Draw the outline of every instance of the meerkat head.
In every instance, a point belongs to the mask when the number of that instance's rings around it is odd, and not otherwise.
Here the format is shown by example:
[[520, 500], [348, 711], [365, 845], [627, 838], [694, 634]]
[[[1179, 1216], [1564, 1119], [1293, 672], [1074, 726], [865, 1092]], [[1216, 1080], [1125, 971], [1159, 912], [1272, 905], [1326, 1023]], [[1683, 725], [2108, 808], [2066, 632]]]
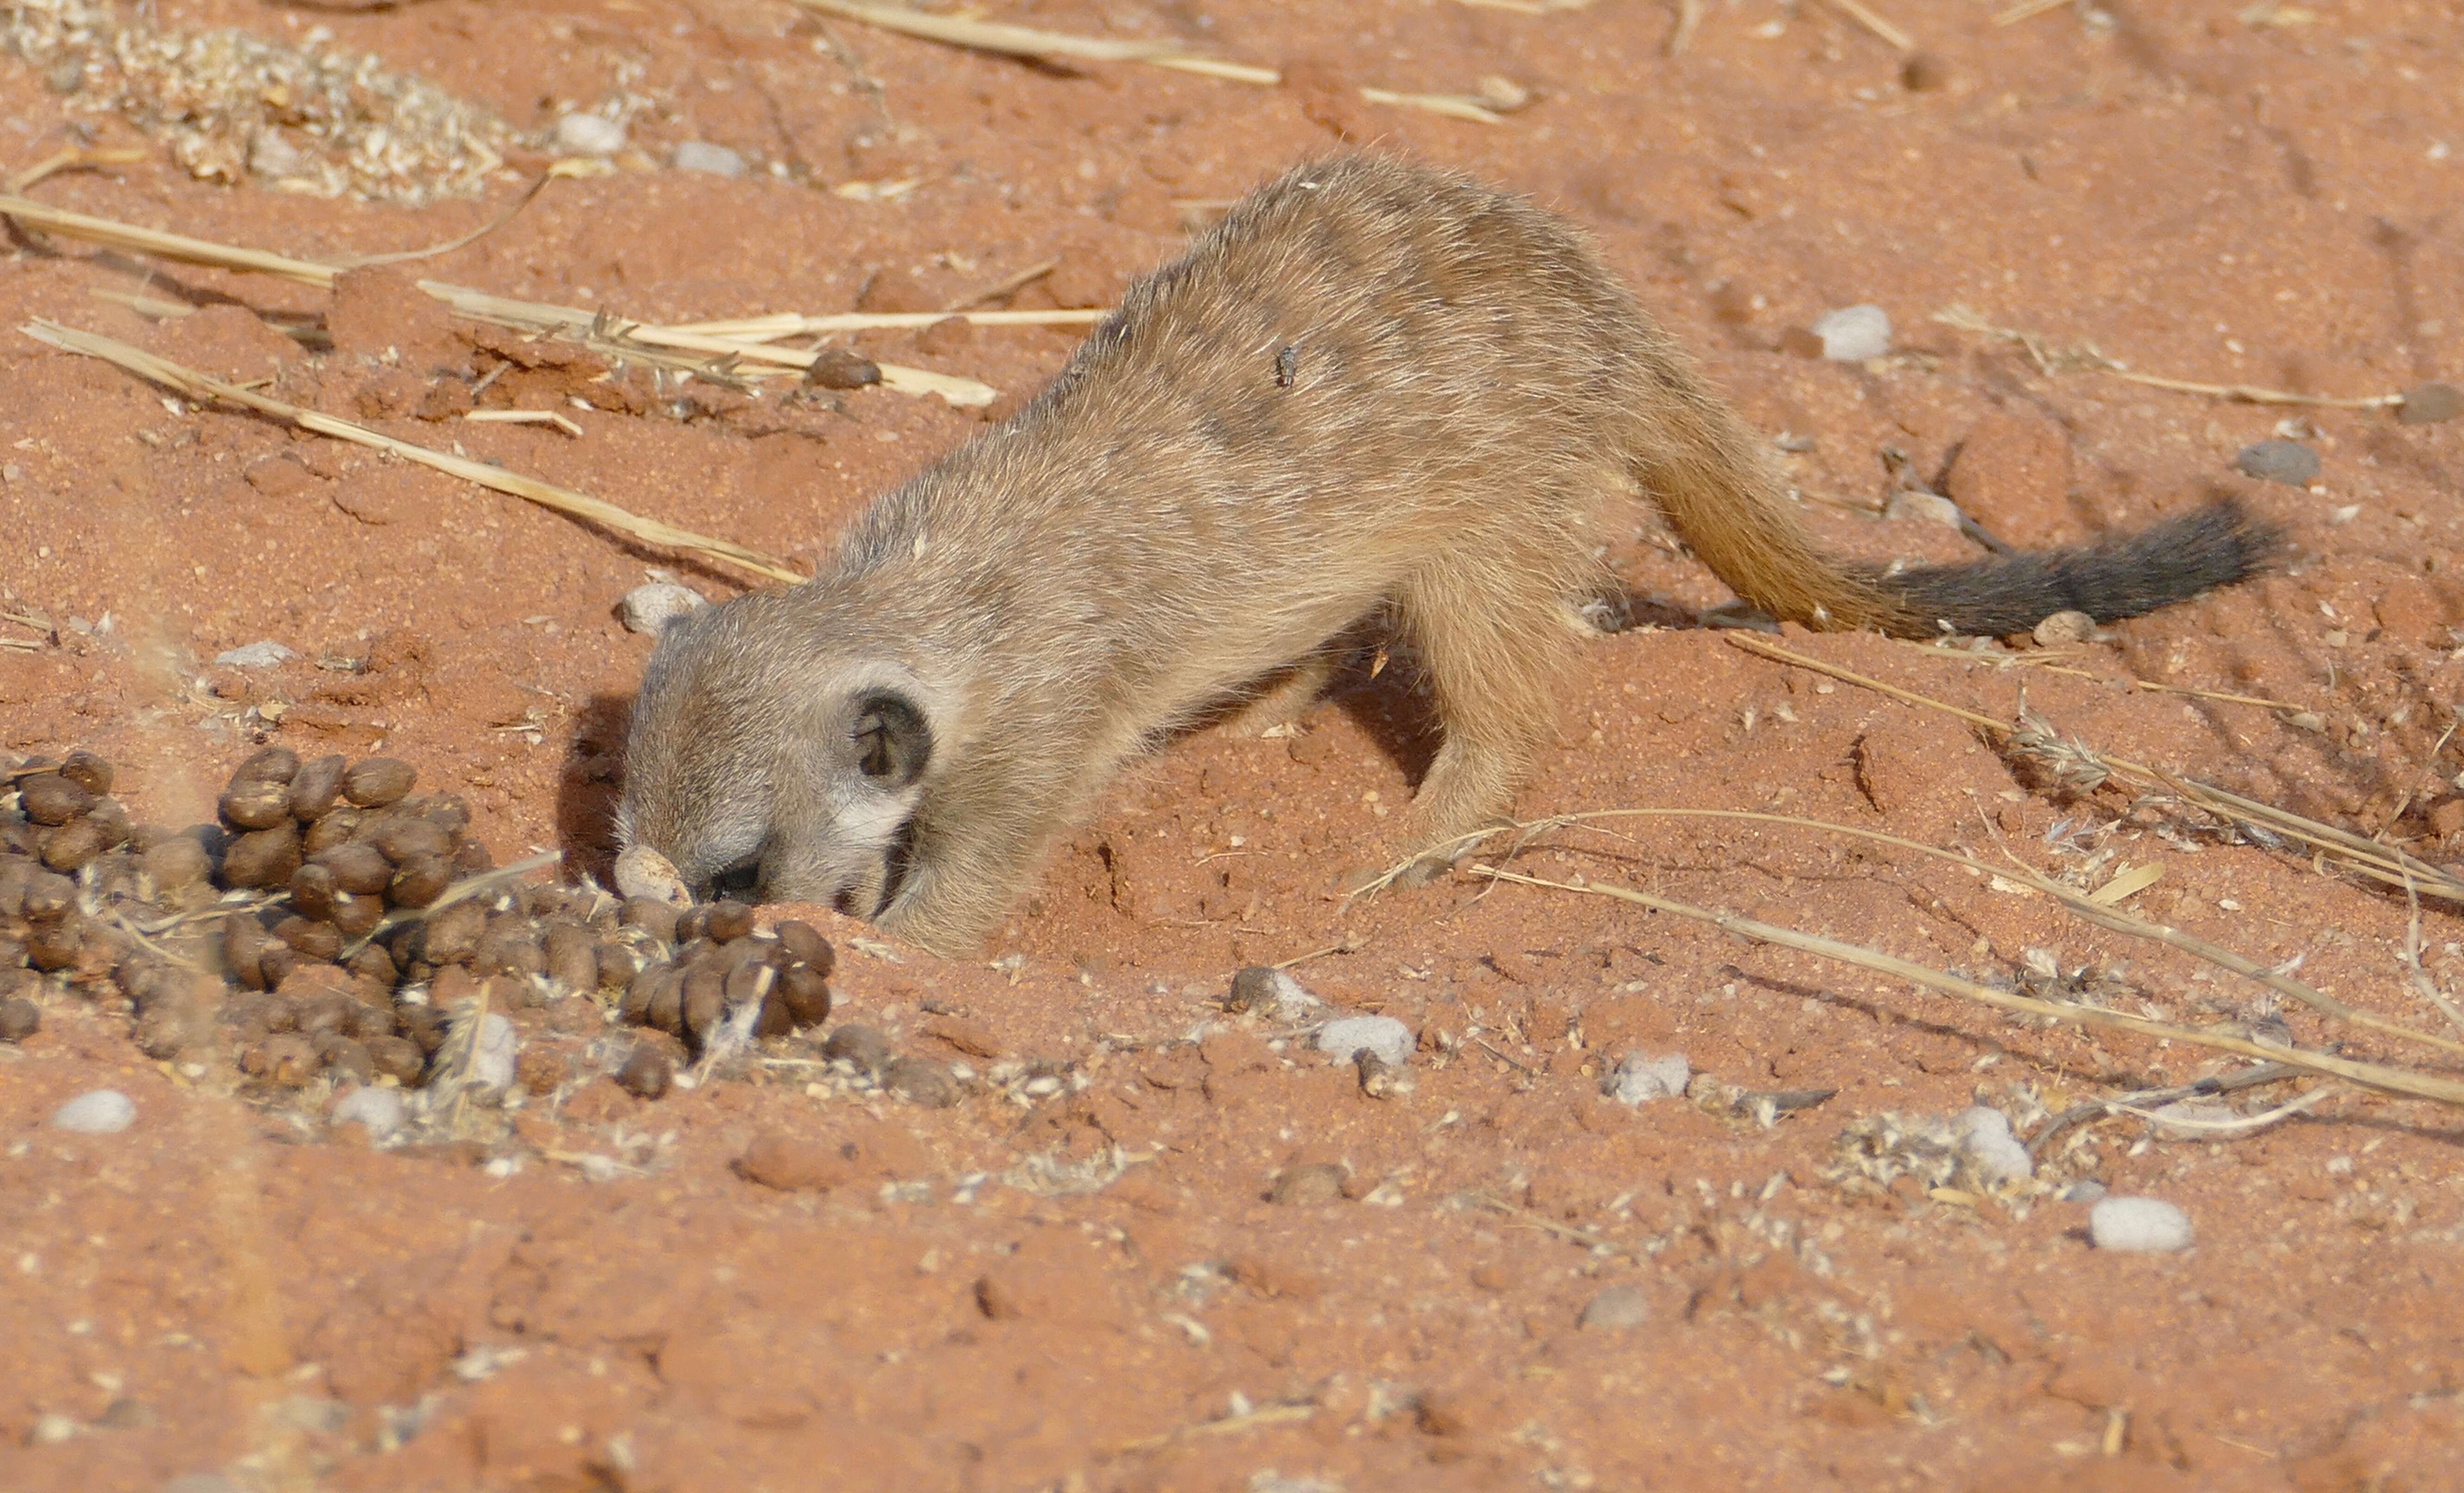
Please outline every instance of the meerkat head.
[[646, 845], [667, 856], [697, 901], [717, 895], [822, 903], [876, 921], [895, 905], [913, 867], [915, 822], [936, 757], [935, 689], [860, 627], [833, 627], [831, 612], [815, 594], [757, 593], [678, 618], [667, 626], [650, 659], [632, 715], [618, 834], [622, 846]]

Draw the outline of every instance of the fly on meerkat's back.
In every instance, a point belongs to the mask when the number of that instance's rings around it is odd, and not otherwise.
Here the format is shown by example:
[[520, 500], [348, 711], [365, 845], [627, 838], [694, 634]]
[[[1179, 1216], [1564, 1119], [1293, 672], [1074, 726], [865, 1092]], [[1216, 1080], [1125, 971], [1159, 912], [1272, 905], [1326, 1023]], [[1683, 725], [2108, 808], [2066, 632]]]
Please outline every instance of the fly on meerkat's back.
[[1801, 529], [1757, 439], [1568, 227], [1526, 202], [1458, 177], [1371, 156], [1304, 165], [1248, 196], [1179, 257], [1133, 285], [1049, 386], [1019, 412], [869, 505], [815, 580], [692, 613], [670, 626], [649, 661], [631, 729], [619, 838], [664, 853], [699, 895], [719, 885], [835, 905], [935, 949], [965, 950], [995, 927], [1054, 839], [1077, 825], [1121, 763], [1246, 691], [1298, 707], [1324, 682], [1334, 641], [1372, 613], [1386, 613], [1419, 654], [1444, 736], [1413, 806], [1415, 846], [1441, 845], [1501, 816], [1553, 728], [1552, 704], [1578, 638], [1568, 610], [1596, 590], [1597, 518], [1620, 491], [1638, 485], [1723, 582], [1763, 611], [1820, 627], [2002, 634], [2073, 608], [2107, 621], [2179, 601], [2261, 569], [2274, 540], [2227, 503], [2098, 546], [1887, 572], [1829, 557]]

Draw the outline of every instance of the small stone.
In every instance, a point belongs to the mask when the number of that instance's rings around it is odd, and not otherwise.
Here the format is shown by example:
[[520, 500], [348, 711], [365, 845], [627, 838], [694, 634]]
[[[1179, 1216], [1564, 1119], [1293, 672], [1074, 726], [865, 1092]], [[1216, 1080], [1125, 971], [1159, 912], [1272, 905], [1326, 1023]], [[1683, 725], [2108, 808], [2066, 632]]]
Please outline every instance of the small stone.
[[1656, 1055], [1632, 1051], [1603, 1076], [1602, 1092], [1617, 1102], [1634, 1107], [1645, 1102], [1683, 1097], [1692, 1075], [1689, 1063], [1683, 1053]]
[[106, 1088], [89, 1091], [65, 1103], [51, 1116], [52, 1127], [76, 1133], [94, 1134], [115, 1134], [128, 1130], [136, 1119], [136, 1108], [132, 1100], [121, 1091]]
[[846, 348], [825, 347], [819, 350], [806, 369], [805, 382], [812, 386], [829, 389], [849, 389], [878, 384], [881, 381], [881, 370], [876, 362]]
[[1352, 1061], [1360, 1052], [1367, 1049], [1391, 1067], [1405, 1065], [1415, 1043], [1409, 1027], [1395, 1018], [1383, 1016], [1353, 1016], [1331, 1021], [1319, 1029], [1315, 1042], [1318, 1050], [1339, 1060]]
[[622, 600], [618, 609], [621, 622], [627, 631], [655, 636], [675, 618], [708, 604], [706, 598], [693, 588], [674, 582], [658, 582], [647, 583], [629, 590]]
[[383, 1139], [398, 1131], [406, 1122], [407, 1112], [399, 1089], [373, 1087], [360, 1087], [343, 1095], [331, 1111], [330, 1122], [337, 1127], [352, 1123], [360, 1124], [371, 1140]]
[[1832, 361], [1861, 362], [1884, 356], [1890, 349], [1891, 324], [1887, 315], [1879, 305], [1861, 304], [1830, 312], [1815, 321], [1810, 329], [1822, 344], [1822, 358]]
[[1955, 501], [1938, 494], [1917, 490], [1906, 490], [1893, 495], [1886, 505], [1884, 516], [1889, 519], [1910, 519], [1936, 523], [1955, 530], [1963, 527], [1963, 514]]
[[1577, 1326], [1588, 1330], [1625, 1330], [1644, 1325], [1650, 1317], [1649, 1297], [1642, 1287], [1629, 1284], [1611, 1285], [1598, 1292], [1582, 1307]]
[[2016, 1139], [2006, 1114], [1983, 1105], [1972, 1107], [1957, 1117], [1961, 1131], [1961, 1151], [1978, 1176], [1991, 1184], [2025, 1180], [2033, 1175], [2034, 1162], [2025, 1146]]
[[856, 1168], [836, 1144], [766, 1131], [757, 1135], [733, 1165], [738, 1175], [749, 1181], [783, 1192], [822, 1191], [846, 1185], [856, 1179]]
[[945, 1065], [917, 1058], [900, 1058], [889, 1064], [882, 1072], [882, 1086], [891, 1093], [922, 1108], [933, 1109], [947, 1108], [958, 1102], [957, 1084]]
[[1342, 1197], [1345, 1175], [1342, 1167], [1329, 1163], [1312, 1163], [1286, 1168], [1276, 1180], [1269, 1195], [1271, 1202], [1283, 1205], [1311, 1206], [1336, 1201]]
[[1910, 55], [1903, 62], [1901, 70], [1901, 85], [1909, 92], [1931, 92], [1944, 88], [1953, 79], [1953, 72], [1943, 59], [1931, 54], [1920, 52]]
[[1514, 113], [1529, 106], [1535, 95], [1529, 87], [1503, 75], [1490, 74], [1480, 77], [1475, 82], [1475, 96], [1482, 104], [1497, 113]]
[[687, 141], [676, 144], [671, 162], [676, 169], [699, 172], [728, 178], [739, 178], [745, 173], [746, 164], [741, 154], [727, 146], [700, 141]]
[[2450, 384], [2433, 382], [2421, 384], [2405, 392], [2402, 402], [2396, 408], [2396, 419], [2400, 424], [2413, 425], [2448, 422], [2464, 414], [2464, 391]]
[[2092, 1204], [2100, 1201], [2107, 1196], [2108, 1190], [2103, 1182], [2091, 1178], [2072, 1183], [2057, 1195], [2057, 1201], [2075, 1204]]
[[2433, 832], [2442, 838], [2453, 837], [2464, 831], [2464, 798], [2450, 798], [2434, 806], [2429, 813], [2429, 823]]
[[19, 997], [0, 1001], [0, 1043], [18, 1043], [36, 1032], [40, 1024], [40, 1009], [32, 1000]]
[[54, 1444], [71, 1439], [80, 1429], [76, 1420], [65, 1415], [54, 1412], [37, 1416], [29, 1434], [29, 1440], [34, 1444]]
[[2244, 475], [2295, 487], [2306, 487], [2316, 480], [2321, 471], [2320, 459], [2315, 451], [2297, 441], [2269, 440], [2244, 447], [2236, 455], [2234, 465]]
[[2188, 1215], [2176, 1205], [2149, 1197], [2108, 1197], [2095, 1204], [2090, 1213], [2090, 1233], [2093, 1243], [2100, 1249], [2132, 1252], [2173, 1252], [2189, 1248], [2192, 1241], [2192, 1228]]
[[836, 1028], [824, 1043], [823, 1051], [826, 1059], [847, 1062], [860, 1072], [872, 1073], [882, 1070], [892, 1059], [892, 1050], [888, 1039], [878, 1029], [856, 1023], [847, 1023]]
[[556, 148], [568, 154], [603, 157], [611, 156], [625, 148], [627, 138], [625, 128], [613, 120], [590, 112], [575, 112], [560, 117], [554, 134]]
[[509, 1019], [498, 1013], [491, 1012], [482, 1017], [467, 1071], [467, 1080], [471, 1085], [500, 1088], [510, 1087], [515, 1079], [519, 1042]]
[[1234, 1014], [1251, 1013], [1266, 1019], [1288, 1021], [1305, 1020], [1321, 1002], [1287, 972], [1264, 966], [1250, 966], [1236, 973], [1223, 1006]]
[[1404, 1065], [1386, 1062], [1372, 1048], [1364, 1047], [1354, 1052], [1353, 1059], [1361, 1090], [1368, 1098], [1383, 1100], [1410, 1093], [1415, 1087]]
[[216, 654], [213, 663], [218, 666], [245, 669], [273, 668], [299, 656], [292, 649], [273, 640], [264, 640]]
[[2094, 618], [2082, 611], [2065, 610], [2051, 614], [2039, 622], [2032, 631], [2032, 637], [2039, 647], [2050, 648], [2085, 643], [2094, 637], [2098, 626]]

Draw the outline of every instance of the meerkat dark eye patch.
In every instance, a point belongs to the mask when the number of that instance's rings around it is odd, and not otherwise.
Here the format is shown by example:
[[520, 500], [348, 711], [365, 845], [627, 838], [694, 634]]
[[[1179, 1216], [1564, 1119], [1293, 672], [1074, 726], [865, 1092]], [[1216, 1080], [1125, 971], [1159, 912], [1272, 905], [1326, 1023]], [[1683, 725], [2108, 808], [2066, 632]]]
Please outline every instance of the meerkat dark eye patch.
[[911, 785], [923, 774], [929, 762], [933, 746], [930, 729], [921, 712], [905, 695], [890, 692], [874, 692], [860, 698], [852, 733], [861, 773], [876, 786], [896, 789]]

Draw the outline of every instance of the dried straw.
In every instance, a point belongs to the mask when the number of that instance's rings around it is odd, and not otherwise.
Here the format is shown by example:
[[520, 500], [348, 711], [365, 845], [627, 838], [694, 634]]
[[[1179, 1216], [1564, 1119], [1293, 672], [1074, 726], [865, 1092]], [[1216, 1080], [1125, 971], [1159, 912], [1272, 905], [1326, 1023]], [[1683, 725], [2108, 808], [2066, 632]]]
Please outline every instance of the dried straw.
[[312, 431], [385, 451], [495, 491], [521, 498], [654, 545], [707, 556], [774, 581], [793, 583], [805, 579], [779, 560], [727, 540], [707, 537], [637, 515], [587, 494], [523, 476], [485, 463], [418, 446], [344, 420], [277, 400], [214, 378], [119, 340], [38, 318], [20, 327], [26, 335], [55, 349], [101, 359], [200, 403], [217, 400], [236, 404]]
[[1913, 51], [1916, 45], [1909, 34], [1858, 0], [1828, 0], [1832, 6], [1888, 45], [1903, 53]]
[[2109, 779], [2170, 794], [2232, 823], [2299, 841], [2355, 871], [2392, 887], [2410, 887], [2447, 900], [2464, 902], [2464, 878], [2386, 845], [2199, 780], [2096, 751], [2083, 743], [2060, 738], [2044, 721], [2025, 713], [2016, 724], [1973, 712], [1797, 653], [1751, 634], [1732, 631], [1726, 636], [1732, 645], [1770, 660], [1811, 670], [1907, 703], [1952, 715], [1985, 731], [2006, 750], [2039, 762], [2062, 782], [2088, 792]]
[[1474, 867], [1473, 872], [1490, 879], [1565, 892], [1614, 899], [1710, 925], [1751, 941], [1788, 948], [1865, 969], [1997, 1009], [2085, 1026], [2102, 1026], [2300, 1068], [2394, 1094], [2464, 1107], [2464, 1083], [2423, 1072], [2298, 1048], [2278, 1047], [2089, 1006], [2053, 1002], [2000, 990], [1870, 949], [1620, 887], [1560, 883], [1486, 866]]
[[[1168, 42], [1119, 40], [941, 15], [852, 0], [792, 0], [801, 7], [928, 40], [1003, 55], [1045, 60], [1133, 61], [1255, 86], [1273, 87], [1283, 83], [1281, 71], [1178, 52]], [[1472, 122], [1500, 124], [1505, 118], [1469, 96], [1406, 93], [1363, 86], [1357, 95], [1370, 103], [1415, 108]]]
[[893, 313], [860, 313], [807, 315], [785, 313], [736, 319], [667, 324], [668, 332], [725, 338], [740, 341], [766, 342], [798, 336], [836, 334], [854, 331], [917, 329], [956, 318], [979, 326], [1038, 326], [1090, 325], [1111, 313], [1106, 309], [1052, 309], [958, 312]]
[[2057, 349], [2041, 334], [1992, 324], [1967, 306], [1952, 304], [1931, 318], [1938, 323], [2021, 345], [2043, 373], [2053, 375], [2085, 367], [2139, 384], [2229, 401], [2264, 406], [2344, 408], [2393, 408], [2406, 403], [2403, 392], [2351, 398], [2311, 395], [2255, 385], [2188, 381], [2137, 372], [2087, 343]]

